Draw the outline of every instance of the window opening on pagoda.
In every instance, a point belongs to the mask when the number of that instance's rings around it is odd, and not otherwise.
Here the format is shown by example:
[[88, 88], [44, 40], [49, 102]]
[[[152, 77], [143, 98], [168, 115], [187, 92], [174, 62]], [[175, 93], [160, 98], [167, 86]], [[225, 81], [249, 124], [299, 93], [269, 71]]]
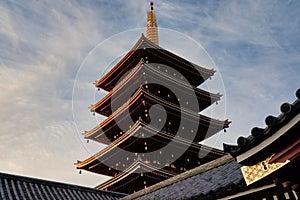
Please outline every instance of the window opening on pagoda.
[[168, 124], [171, 125], [172, 124], [169, 120]]
[[160, 94], [160, 90], [158, 90], [159, 95]]
[[191, 133], [195, 132], [193, 131], [195, 130], [191, 129]]
[[184, 128], [186, 127], [182, 126], [182, 130], [186, 129]]
[[126, 157], [127, 162], [129, 159], [129, 157]]

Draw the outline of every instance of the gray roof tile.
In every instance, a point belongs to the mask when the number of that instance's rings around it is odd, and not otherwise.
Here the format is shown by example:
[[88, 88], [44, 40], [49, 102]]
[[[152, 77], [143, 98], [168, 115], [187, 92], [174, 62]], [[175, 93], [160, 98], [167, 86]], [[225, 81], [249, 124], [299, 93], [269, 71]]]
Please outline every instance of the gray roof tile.
[[167, 199], [186, 199], [198, 197], [205, 197], [205, 199], [213, 199], [219, 197], [226, 196], [230, 194], [239, 188], [244, 188], [245, 184], [240, 169], [241, 165], [232, 160], [222, 164], [209, 170], [191, 176], [173, 183], [164, 187], [159, 188], [147, 194], [138, 197], [135, 199], [143, 200], [154, 199], [158, 199], [162, 200]]
[[38, 179], [20, 176], [3, 173], [0, 173], [0, 199], [7, 200], [21, 200], [25, 199], [30, 200], [41, 200], [39, 199], [48, 200], [106, 200], [110, 199], [115, 200], [119, 199], [125, 196], [125, 194], [118, 193], [114, 192], [102, 191], [92, 188], [85, 187], [74, 185], [49, 181]]

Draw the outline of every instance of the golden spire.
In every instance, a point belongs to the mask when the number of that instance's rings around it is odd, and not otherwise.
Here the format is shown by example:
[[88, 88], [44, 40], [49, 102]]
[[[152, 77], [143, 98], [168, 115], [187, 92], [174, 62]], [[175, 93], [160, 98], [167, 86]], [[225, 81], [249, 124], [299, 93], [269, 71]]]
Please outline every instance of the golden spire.
[[147, 20], [146, 35], [147, 39], [148, 39], [154, 43], [158, 45], [159, 44], [158, 35], [158, 28], [156, 20], [156, 15], [154, 11], [153, 12], [153, 7], [154, 3], [152, 2], [150, 2], [150, 10], [147, 15]]

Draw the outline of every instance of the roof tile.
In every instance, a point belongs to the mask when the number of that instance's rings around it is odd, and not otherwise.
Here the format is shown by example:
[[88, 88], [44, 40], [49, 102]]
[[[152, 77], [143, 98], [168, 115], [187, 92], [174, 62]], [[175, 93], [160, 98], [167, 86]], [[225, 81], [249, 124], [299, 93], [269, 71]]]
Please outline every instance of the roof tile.
[[92, 188], [74, 185], [55, 182], [32, 178], [14, 175], [2, 173], [0, 173], [0, 199], [7, 200], [21, 200], [25, 199], [32, 200], [42, 199], [49, 200], [58, 200], [56, 199], [71, 200], [81, 199], [88, 200], [107, 200], [109, 199], [116, 200], [126, 195], [124, 194], [114, 192], [102, 191]]

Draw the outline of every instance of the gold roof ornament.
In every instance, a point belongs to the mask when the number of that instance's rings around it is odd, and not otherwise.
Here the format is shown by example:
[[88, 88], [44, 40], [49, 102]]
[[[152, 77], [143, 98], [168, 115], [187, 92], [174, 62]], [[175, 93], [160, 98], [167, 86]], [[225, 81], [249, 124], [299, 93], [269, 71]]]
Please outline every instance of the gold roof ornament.
[[153, 7], [154, 3], [152, 2], [150, 2], [150, 10], [147, 15], [147, 19], [146, 34], [146, 38], [148, 39], [157, 45], [159, 45], [158, 34], [158, 26], [156, 20], [156, 13], [154, 11]]
[[269, 162], [274, 155], [272, 155], [272, 156], [263, 161], [260, 162], [252, 166], [245, 166], [241, 167], [241, 170], [245, 180], [246, 184], [249, 185], [267, 176], [284, 166], [290, 162], [289, 160], [285, 160], [287, 161], [280, 163], [281, 162], [269, 164]]

